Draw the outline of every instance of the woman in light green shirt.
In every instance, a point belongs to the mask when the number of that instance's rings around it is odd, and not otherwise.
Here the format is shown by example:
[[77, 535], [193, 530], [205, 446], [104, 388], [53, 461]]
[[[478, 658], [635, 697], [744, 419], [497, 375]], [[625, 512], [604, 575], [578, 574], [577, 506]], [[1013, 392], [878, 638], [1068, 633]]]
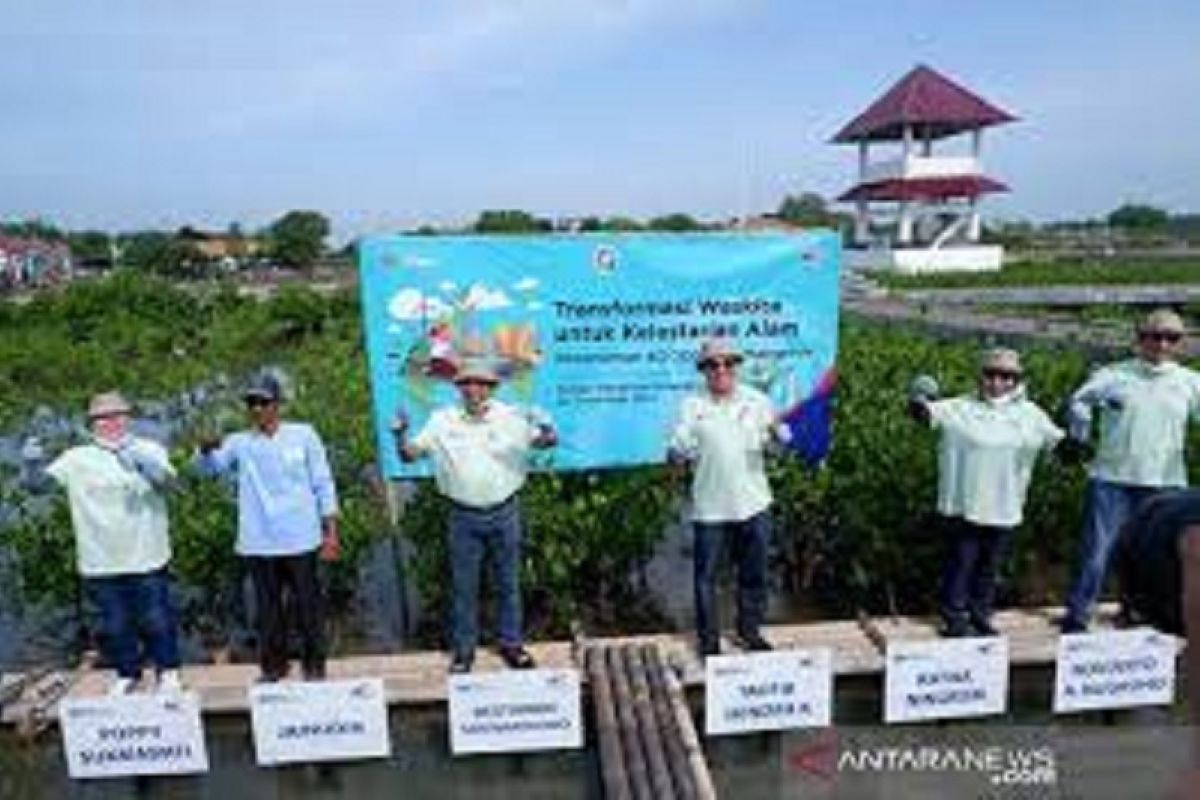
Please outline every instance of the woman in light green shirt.
[[940, 594], [944, 636], [997, 635], [991, 622], [997, 574], [1014, 529], [1021, 523], [1030, 478], [1038, 453], [1062, 441], [1064, 434], [1037, 405], [1026, 398], [1019, 355], [1012, 350], [997, 348], [983, 354], [977, 392], [943, 400], [937, 399], [937, 383], [924, 375], [913, 382], [910, 392], [910, 415], [940, 432], [939, 453], [938, 510], [949, 538]]

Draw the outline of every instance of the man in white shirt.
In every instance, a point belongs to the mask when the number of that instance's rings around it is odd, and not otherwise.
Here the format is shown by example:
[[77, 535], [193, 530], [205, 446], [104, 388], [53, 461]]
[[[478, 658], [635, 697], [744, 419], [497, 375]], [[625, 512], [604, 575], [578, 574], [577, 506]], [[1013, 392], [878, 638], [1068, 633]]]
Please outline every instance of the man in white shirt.
[[1060, 626], [1065, 633], [1085, 631], [1094, 605], [1103, 587], [1114, 543], [1123, 524], [1142, 502], [1163, 489], [1186, 487], [1187, 479], [1184, 451], [1188, 420], [1200, 417], [1200, 375], [1177, 362], [1186, 329], [1180, 316], [1169, 309], [1157, 309], [1140, 322], [1137, 329], [1138, 357], [1106, 366], [1092, 375], [1070, 398], [1067, 417], [1069, 432], [1075, 449], [1089, 450], [1094, 411], [1098, 410], [1099, 439], [1088, 482], [1078, 573], [1068, 596], [1067, 613]]
[[169, 578], [166, 569], [170, 556], [167, 510], [163, 494], [175, 475], [164, 447], [128, 433], [131, 407], [117, 391], [94, 395], [87, 411], [93, 441], [66, 451], [45, 468], [48, 475], [66, 489], [76, 541], [77, 565], [88, 591], [100, 610], [102, 647], [107, 661], [116, 669], [117, 678], [109, 692], [115, 696], [131, 692], [140, 680], [143, 644], [157, 671], [160, 691], [179, 691], [177, 624], [169, 593]]
[[484, 360], [465, 360], [454, 378], [462, 404], [436, 409], [417, 436], [407, 440], [408, 420], [404, 412], [398, 413], [392, 427], [401, 459], [408, 463], [427, 456], [432, 459], [437, 490], [449, 501], [449, 544], [452, 577], [451, 672], [468, 672], [472, 667], [477, 637], [477, 605], [480, 567], [486, 550], [491, 552], [498, 593], [498, 638], [500, 656], [511, 669], [532, 669], [535, 662], [523, 646], [522, 608], [519, 581], [521, 524], [518, 494], [526, 480], [531, 450], [553, 447], [558, 439], [548, 420], [536, 420], [491, 396], [500, 379]]
[[748, 650], [763, 651], [772, 649], [759, 630], [765, 616], [767, 597], [767, 558], [771, 532], [769, 509], [772, 497], [765, 470], [767, 449], [777, 439], [786, 440], [786, 430], [778, 421], [770, 400], [761, 392], [738, 381], [737, 369], [744, 356], [728, 339], [717, 337], [704, 342], [696, 363], [704, 378], [704, 386], [684, 399], [667, 447], [669, 462], [693, 467], [691, 494], [694, 537], [694, 589], [698, 648], [703, 657], [720, 653], [719, 627], [715, 599], [715, 585], [721, 553], [726, 543], [730, 544], [737, 567], [737, 631], [741, 644]]
[[910, 390], [910, 415], [940, 432], [938, 468], [938, 510], [947, 542], [940, 594], [943, 636], [997, 635], [991, 621], [997, 577], [1014, 530], [1022, 521], [1029, 484], [1037, 454], [1058, 444], [1065, 435], [1041, 408], [1026, 398], [1019, 355], [1008, 348], [995, 348], [983, 353], [976, 392], [942, 400], [936, 399], [937, 385], [931, 378], [917, 378]]

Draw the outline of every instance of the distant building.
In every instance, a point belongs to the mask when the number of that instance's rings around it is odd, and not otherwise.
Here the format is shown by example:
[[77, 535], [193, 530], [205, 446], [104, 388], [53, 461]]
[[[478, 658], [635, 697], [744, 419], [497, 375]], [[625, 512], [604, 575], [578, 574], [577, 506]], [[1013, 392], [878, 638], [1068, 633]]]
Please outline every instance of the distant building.
[[0, 290], [4, 291], [50, 285], [67, 280], [71, 277], [73, 268], [70, 250], [65, 243], [48, 241], [43, 239], [0, 235]]
[[258, 238], [222, 233], [203, 231], [185, 226], [177, 235], [178, 240], [188, 245], [207, 261], [217, 263], [224, 269], [231, 271], [244, 267], [248, 261], [261, 255], [265, 249], [264, 243]]
[[[999, 246], [981, 244], [980, 200], [985, 194], [1008, 191], [1008, 186], [984, 174], [980, 156], [983, 128], [1015, 121], [1015, 117], [928, 67], [919, 65], [837, 133], [832, 142], [858, 146], [858, 181], [838, 201], [855, 204], [854, 232], [845, 254], [847, 265], [907, 272], [999, 269], [1004, 255]], [[969, 145], [965, 154], [934, 154], [934, 142], [969, 134]], [[871, 147], [891, 149], [891, 158], [871, 161]]]

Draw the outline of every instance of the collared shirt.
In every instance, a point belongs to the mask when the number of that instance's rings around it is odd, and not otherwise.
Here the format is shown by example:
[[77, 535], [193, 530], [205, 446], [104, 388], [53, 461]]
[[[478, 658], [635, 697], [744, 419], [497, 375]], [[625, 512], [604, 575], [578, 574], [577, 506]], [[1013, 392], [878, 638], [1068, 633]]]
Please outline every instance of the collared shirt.
[[[162, 494], [135, 469], [122, 464], [115, 451], [94, 443], [68, 449], [46, 468], [46, 473], [66, 488], [76, 543], [78, 571], [84, 576], [95, 577], [110, 575], [147, 573], [164, 567], [170, 559], [167, 507]], [[174, 474], [165, 449], [153, 441], [133, 438], [128, 446], [137, 450], [138, 456], [159, 466], [168, 475]]]
[[1034, 463], [1039, 451], [1057, 443], [1065, 435], [1040, 407], [1019, 394], [991, 401], [974, 394], [928, 403], [932, 426], [940, 431], [938, 509], [943, 515], [959, 517], [980, 525], [1011, 527], [1020, 524]]
[[422, 429], [411, 441], [411, 446], [432, 459], [436, 484], [441, 493], [453, 501], [474, 508], [493, 506], [506, 500], [520, 490], [526, 480], [531, 446], [537, 435], [537, 428], [518, 409], [496, 400], [489, 400], [481, 415], [471, 416], [460, 406], [442, 408], [434, 411]]
[[338, 514], [336, 490], [324, 447], [316, 431], [309, 425], [282, 421], [272, 436], [256, 430], [235, 433], [225, 439], [219, 448], [207, 454], [197, 454], [195, 461], [201, 472], [213, 476], [236, 470], [238, 489], [239, 526], [236, 550], [240, 555], [259, 556], [295, 555], [316, 549], [320, 545], [322, 519]]
[[733, 522], [746, 520], [769, 507], [772, 497], [765, 469], [765, 448], [771, 440], [775, 416], [770, 400], [759, 390], [738, 384], [730, 396], [719, 399], [705, 388], [685, 397], [681, 405], [678, 419], [670, 438], [669, 448], [694, 462], [692, 489], [693, 520], [703, 522]]
[[1087, 439], [1094, 409], [1099, 408], [1099, 441], [1096, 457], [1091, 467], [1091, 477], [1115, 483], [1156, 487], [1182, 487], [1188, 485], [1184, 451], [1188, 418], [1200, 418], [1200, 374], [1174, 362], [1155, 365], [1141, 359], [1130, 359], [1100, 369], [1072, 395], [1069, 407], [1070, 424], [1073, 436]]

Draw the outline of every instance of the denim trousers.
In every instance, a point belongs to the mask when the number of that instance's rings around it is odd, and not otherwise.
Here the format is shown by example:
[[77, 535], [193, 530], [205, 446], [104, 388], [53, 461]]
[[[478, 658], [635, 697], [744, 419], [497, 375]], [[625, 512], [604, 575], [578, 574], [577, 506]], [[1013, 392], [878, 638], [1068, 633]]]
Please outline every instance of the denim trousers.
[[770, 512], [764, 511], [743, 521], [729, 522], [694, 522], [694, 596], [697, 636], [700, 642], [715, 642], [720, 634], [716, 603], [716, 582], [723, 550], [728, 543], [736, 570], [737, 632], [744, 637], [758, 635], [765, 616], [767, 596], [767, 559], [771, 530]]
[[992, 617], [998, 574], [1012, 537], [1013, 529], [1008, 527], [979, 525], [961, 518], [943, 517], [947, 548], [943, 570], [940, 595], [941, 615], [947, 624], [970, 622], [985, 623]]
[[515, 496], [502, 503], [482, 510], [454, 503], [450, 505], [448, 531], [452, 597], [451, 606], [451, 645], [455, 653], [467, 655], [473, 652], [478, 638], [478, 599], [481, 568], [485, 555], [490, 554], [497, 597], [497, 640], [501, 647], [516, 647], [522, 644], [522, 603], [519, 579], [521, 556], [521, 518], [519, 500]]
[[279, 556], [247, 556], [246, 560], [254, 587], [260, 667], [265, 676], [277, 678], [287, 675], [289, 660], [289, 621], [294, 622], [298, 630], [301, 646], [301, 662], [304, 675], [311, 678], [323, 677], [325, 669], [325, 648], [323, 595], [318, 573], [318, 550], [293, 555]]
[[1077, 573], [1067, 600], [1067, 618], [1075, 622], [1086, 623], [1103, 588], [1115, 544], [1124, 525], [1141, 503], [1158, 493], [1161, 488], [1120, 484], [1093, 478], [1087, 484], [1082, 535], [1079, 551]]
[[180, 661], [177, 640], [177, 620], [170, 596], [170, 580], [165, 568], [149, 572], [85, 578], [85, 588], [100, 611], [101, 645], [105, 659], [122, 678], [139, 679], [143, 658], [142, 646], [158, 671], [178, 668]]

